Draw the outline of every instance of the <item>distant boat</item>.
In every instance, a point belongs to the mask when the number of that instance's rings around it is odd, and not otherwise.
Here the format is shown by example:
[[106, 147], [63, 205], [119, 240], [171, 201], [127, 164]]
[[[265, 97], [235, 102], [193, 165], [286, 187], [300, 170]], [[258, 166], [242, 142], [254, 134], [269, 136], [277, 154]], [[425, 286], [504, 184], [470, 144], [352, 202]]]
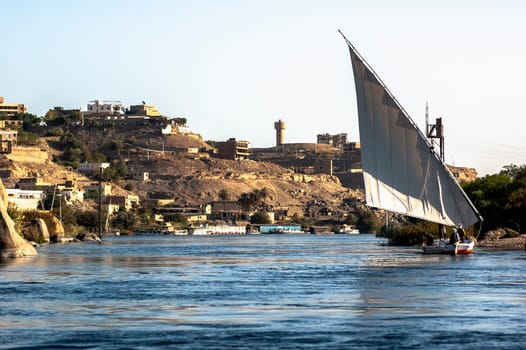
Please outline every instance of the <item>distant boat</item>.
[[258, 226], [258, 232], [261, 234], [302, 234], [304, 233], [301, 228], [301, 225], [293, 224], [277, 225], [279, 224], [263, 224]]
[[171, 223], [167, 222], [161, 225], [156, 227], [144, 228], [140, 228], [135, 230], [135, 234], [138, 235], [176, 235], [187, 234], [187, 233], [188, 232], [184, 231], [183, 232], [175, 230], [175, 229]]
[[188, 234], [197, 236], [202, 235], [246, 235], [246, 226], [242, 225], [243, 226], [223, 224], [218, 225], [207, 225], [195, 228], [191, 228], [188, 230]]
[[[374, 71], [341, 32], [349, 48], [353, 70], [357, 101], [363, 173], [367, 205], [446, 226], [454, 226], [461, 222], [466, 228], [482, 220], [481, 216], [434, 149], [432, 145]], [[437, 240], [423, 247], [423, 253], [467, 254], [473, 252], [474, 242], [467, 240], [462, 243], [450, 244], [448, 240]]]
[[343, 226], [338, 229], [333, 233], [337, 234], [359, 234], [360, 232], [358, 229], [351, 225], [344, 224]]

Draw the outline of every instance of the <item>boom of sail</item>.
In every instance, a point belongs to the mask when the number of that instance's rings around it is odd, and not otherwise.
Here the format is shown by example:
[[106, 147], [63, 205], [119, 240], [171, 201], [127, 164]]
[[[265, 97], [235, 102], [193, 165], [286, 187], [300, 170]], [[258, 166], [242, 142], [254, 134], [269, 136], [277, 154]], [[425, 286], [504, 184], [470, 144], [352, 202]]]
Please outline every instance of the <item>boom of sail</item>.
[[440, 224], [451, 225], [462, 223], [466, 226], [470, 226], [482, 219], [479, 213], [423, 134], [373, 70], [344, 36], [349, 47], [354, 76], [358, 110], [362, 163], [367, 205]]

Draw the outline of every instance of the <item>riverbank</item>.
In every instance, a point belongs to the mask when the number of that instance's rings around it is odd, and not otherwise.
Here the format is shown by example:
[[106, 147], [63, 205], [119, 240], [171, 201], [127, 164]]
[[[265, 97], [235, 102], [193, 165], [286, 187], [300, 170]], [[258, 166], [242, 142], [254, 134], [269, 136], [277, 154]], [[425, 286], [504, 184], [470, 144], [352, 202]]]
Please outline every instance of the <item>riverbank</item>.
[[526, 250], [526, 235], [520, 235], [522, 236], [512, 238], [490, 239], [480, 240], [482, 241], [477, 241], [477, 247], [497, 249], [504, 250]]

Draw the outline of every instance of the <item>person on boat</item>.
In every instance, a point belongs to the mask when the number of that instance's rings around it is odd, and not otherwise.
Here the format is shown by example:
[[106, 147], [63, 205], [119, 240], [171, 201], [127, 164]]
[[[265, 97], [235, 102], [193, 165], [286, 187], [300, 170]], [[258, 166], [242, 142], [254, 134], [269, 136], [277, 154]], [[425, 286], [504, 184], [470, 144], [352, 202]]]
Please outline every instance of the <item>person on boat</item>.
[[444, 240], [446, 237], [446, 226], [443, 224], [438, 224], [439, 231], [440, 237], [440, 239]]
[[461, 243], [463, 243], [465, 239], [466, 235], [464, 229], [463, 230], [463, 226], [460, 222], [457, 226], [457, 230], [459, 237]]
[[435, 245], [434, 244], [434, 236], [428, 233], [424, 233], [423, 235], [423, 239], [424, 245], [429, 246]]
[[449, 244], [454, 244], [458, 243], [460, 239], [457, 231], [454, 227], [451, 232], [450, 238], [449, 240]]

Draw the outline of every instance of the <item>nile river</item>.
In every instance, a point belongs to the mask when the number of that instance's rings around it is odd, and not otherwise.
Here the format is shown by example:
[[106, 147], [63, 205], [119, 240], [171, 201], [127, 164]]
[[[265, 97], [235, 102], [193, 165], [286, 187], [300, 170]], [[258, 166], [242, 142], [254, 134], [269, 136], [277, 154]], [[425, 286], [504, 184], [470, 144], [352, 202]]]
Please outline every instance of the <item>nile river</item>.
[[422, 255], [417, 248], [384, 247], [373, 235], [254, 235], [250, 236], [226, 236], [116, 237], [106, 238], [102, 244], [67, 244], [41, 246], [38, 257], [0, 261], [0, 348], [13, 349], [71, 348], [80, 349], [147, 349], [154, 348], [195, 349], [427, 349], [431, 348], [514, 349], [526, 348], [526, 251], [501, 252], [479, 249], [471, 256], [438, 256]]

